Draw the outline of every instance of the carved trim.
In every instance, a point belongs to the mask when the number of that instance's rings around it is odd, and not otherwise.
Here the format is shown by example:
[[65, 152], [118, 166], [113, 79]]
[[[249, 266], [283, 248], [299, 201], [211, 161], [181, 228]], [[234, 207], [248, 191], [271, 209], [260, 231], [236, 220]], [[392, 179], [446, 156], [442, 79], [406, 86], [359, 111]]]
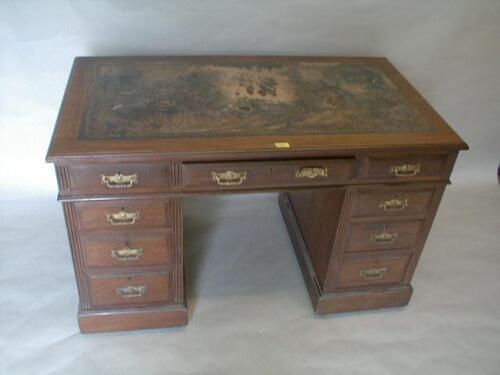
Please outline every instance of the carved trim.
[[346, 189], [341, 212], [339, 219], [332, 251], [328, 269], [326, 275], [323, 289], [327, 290], [331, 290], [334, 288], [336, 275], [335, 270], [335, 264], [340, 258], [345, 245], [350, 218], [354, 196], [355, 192]]
[[414, 251], [405, 271], [405, 276], [403, 280], [403, 284], [408, 284], [410, 283], [415, 271], [418, 264], [419, 259], [423, 250], [427, 239], [438, 209], [446, 186], [446, 184], [440, 185], [442, 186], [437, 186], [433, 194], [433, 197], [430, 202], [426, 218], [419, 234], [418, 239], [416, 243], [413, 247]]
[[71, 190], [71, 182], [70, 178], [69, 169], [67, 165], [56, 165], [55, 167], [58, 184], [61, 191]]
[[173, 198], [171, 204], [172, 226], [172, 238], [173, 260], [173, 270], [172, 281], [174, 303], [184, 303], [183, 266], [183, 219], [182, 198]]
[[76, 213], [73, 203], [63, 203], [64, 210], [69, 240], [70, 242], [72, 256], [80, 301], [80, 310], [87, 310], [90, 306], [88, 288], [85, 273], [85, 268], [82, 250], [76, 222]]
[[171, 182], [174, 187], [180, 187], [182, 184], [182, 164], [177, 162], [171, 164]]

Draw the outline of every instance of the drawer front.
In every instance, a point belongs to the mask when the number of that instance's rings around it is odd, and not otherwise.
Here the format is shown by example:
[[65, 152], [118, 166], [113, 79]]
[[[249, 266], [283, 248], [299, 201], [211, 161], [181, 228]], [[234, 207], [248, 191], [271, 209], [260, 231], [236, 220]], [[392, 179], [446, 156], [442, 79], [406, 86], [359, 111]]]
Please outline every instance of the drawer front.
[[281, 186], [333, 184], [337, 182], [344, 182], [354, 177], [356, 164], [354, 158], [347, 158], [343, 159], [331, 159], [309, 160], [298, 160], [282, 162], [276, 162], [270, 165], [272, 173], [273, 183]]
[[223, 163], [187, 163], [182, 166], [182, 182], [184, 187], [196, 190], [211, 189], [223, 190], [246, 189], [262, 187], [275, 187], [301, 185], [312, 185], [331, 184], [335, 182], [344, 182], [352, 178], [355, 172], [355, 158], [350, 158], [340, 159], [300, 160], [278, 161], [266, 161]]
[[135, 275], [134, 274], [117, 276], [101, 276], [89, 275], [90, 295], [91, 305], [95, 307], [131, 305], [141, 304], [166, 303], [172, 300], [171, 284], [172, 284], [170, 273]]
[[343, 288], [364, 287], [385, 285], [401, 283], [405, 275], [407, 267], [410, 261], [411, 254], [406, 255], [373, 257], [356, 259], [346, 259], [338, 266], [336, 285], [337, 288]]
[[434, 189], [429, 189], [425, 190], [409, 190], [405, 191], [401, 190], [388, 190], [360, 191], [356, 192], [353, 204], [352, 213], [352, 217], [387, 216], [414, 215], [421, 214], [427, 214], [434, 194]]
[[182, 182], [183, 186], [189, 189], [210, 189], [224, 190], [243, 189], [267, 185], [271, 180], [271, 171], [266, 162], [261, 163], [253, 162], [241, 162], [239, 163], [197, 163], [183, 164], [182, 169]]
[[102, 235], [94, 236], [82, 236], [81, 241], [86, 267], [124, 267], [137, 266], [168, 265], [172, 263], [172, 254], [171, 229], [163, 229], [162, 232], [157, 232], [137, 233], [133, 232], [117, 233], [106, 233]]
[[416, 243], [419, 237], [424, 221], [425, 220], [416, 220], [414, 221], [382, 222], [378, 223], [354, 223], [349, 226], [348, 233], [348, 240], [346, 248], [346, 252], [358, 252], [380, 250], [403, 249], [412, 248]]
[[170, 208], [171, 204], [171, 200], [110, 200], [112, 201], [82, 202], [75, 203], [75, 206], [79, 224], [80, 230], [114, 229], [119, 230], [143, 228], [148, 228], [169, 227], [171, 224], [171, 212]]
[[416, 178], [447, 177], [447, 155], [426, 155], [424, 156], [405, 156], [401, 157], [379, 156], [369, 156], [366, 177], [371, 178], [387, 178], [403, 180], [410, 178]]
[[67, 167], [69, 179], [69, 189], [74, 192], [78, 192], [84, 194], [125, 194], [168, 190], [171, 184], [171, 169], [170, 164], [152, 163], [147, 164], [143, 163], [117, 163], [115, 164], [95, 164], [73, 165]]

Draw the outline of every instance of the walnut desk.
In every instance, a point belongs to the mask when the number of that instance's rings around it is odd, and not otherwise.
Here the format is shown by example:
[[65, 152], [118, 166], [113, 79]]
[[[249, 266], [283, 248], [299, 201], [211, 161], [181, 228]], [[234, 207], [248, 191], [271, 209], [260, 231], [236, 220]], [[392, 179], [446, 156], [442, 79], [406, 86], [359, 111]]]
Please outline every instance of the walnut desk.
[[459, 150], [468, 147], [385, 58], [225, 57], [88, 57], [75, 60], [46, 160], [54, 163], [70, 241], [80, 301], [78, 318], [81, 332], [136, 329], [183, 325], [187, 323], [183, 268], [183, 196], [196, 194], [280, 191], [279, 202], [315, 311], [321, 314], [407, 305], [412, 293], [411, 279]]

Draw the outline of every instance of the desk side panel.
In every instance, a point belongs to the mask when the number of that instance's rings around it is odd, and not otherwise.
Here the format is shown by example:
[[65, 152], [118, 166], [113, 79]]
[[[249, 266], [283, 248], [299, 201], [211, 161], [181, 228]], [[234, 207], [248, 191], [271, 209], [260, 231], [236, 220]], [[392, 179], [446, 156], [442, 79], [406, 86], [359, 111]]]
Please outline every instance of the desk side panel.
[[306, 191], [304, 192], [289, 192], [288, 195], [290, 201], [303, 238], [306, 244], [308, 254], [310, 258], [319, 283], [323, 287], [325, 278], [327, 274], [333, 249], [333, 245], [340, 219], [345, 193], [345, 189], [338, 189], [336, 190]]

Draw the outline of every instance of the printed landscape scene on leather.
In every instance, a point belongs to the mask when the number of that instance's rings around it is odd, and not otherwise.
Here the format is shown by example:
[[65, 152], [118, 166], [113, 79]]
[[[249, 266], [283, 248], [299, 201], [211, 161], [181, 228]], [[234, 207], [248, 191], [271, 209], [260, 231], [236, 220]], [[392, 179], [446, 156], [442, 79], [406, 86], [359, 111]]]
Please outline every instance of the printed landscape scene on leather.
[[435, 126], [420, 115], [379, 67], [366, 63], [320, 62], [287, 62], [250, 61], [245, 64], [228, 62], [210, 63], [176, 60], [166, 61], [129, 61], [99, 62], [93, 67], [91, 84], [80, 129], [80, 139], [131, 139], [167, 137], [213, 137], [230, 136], [359, 133], [434, 132]]

